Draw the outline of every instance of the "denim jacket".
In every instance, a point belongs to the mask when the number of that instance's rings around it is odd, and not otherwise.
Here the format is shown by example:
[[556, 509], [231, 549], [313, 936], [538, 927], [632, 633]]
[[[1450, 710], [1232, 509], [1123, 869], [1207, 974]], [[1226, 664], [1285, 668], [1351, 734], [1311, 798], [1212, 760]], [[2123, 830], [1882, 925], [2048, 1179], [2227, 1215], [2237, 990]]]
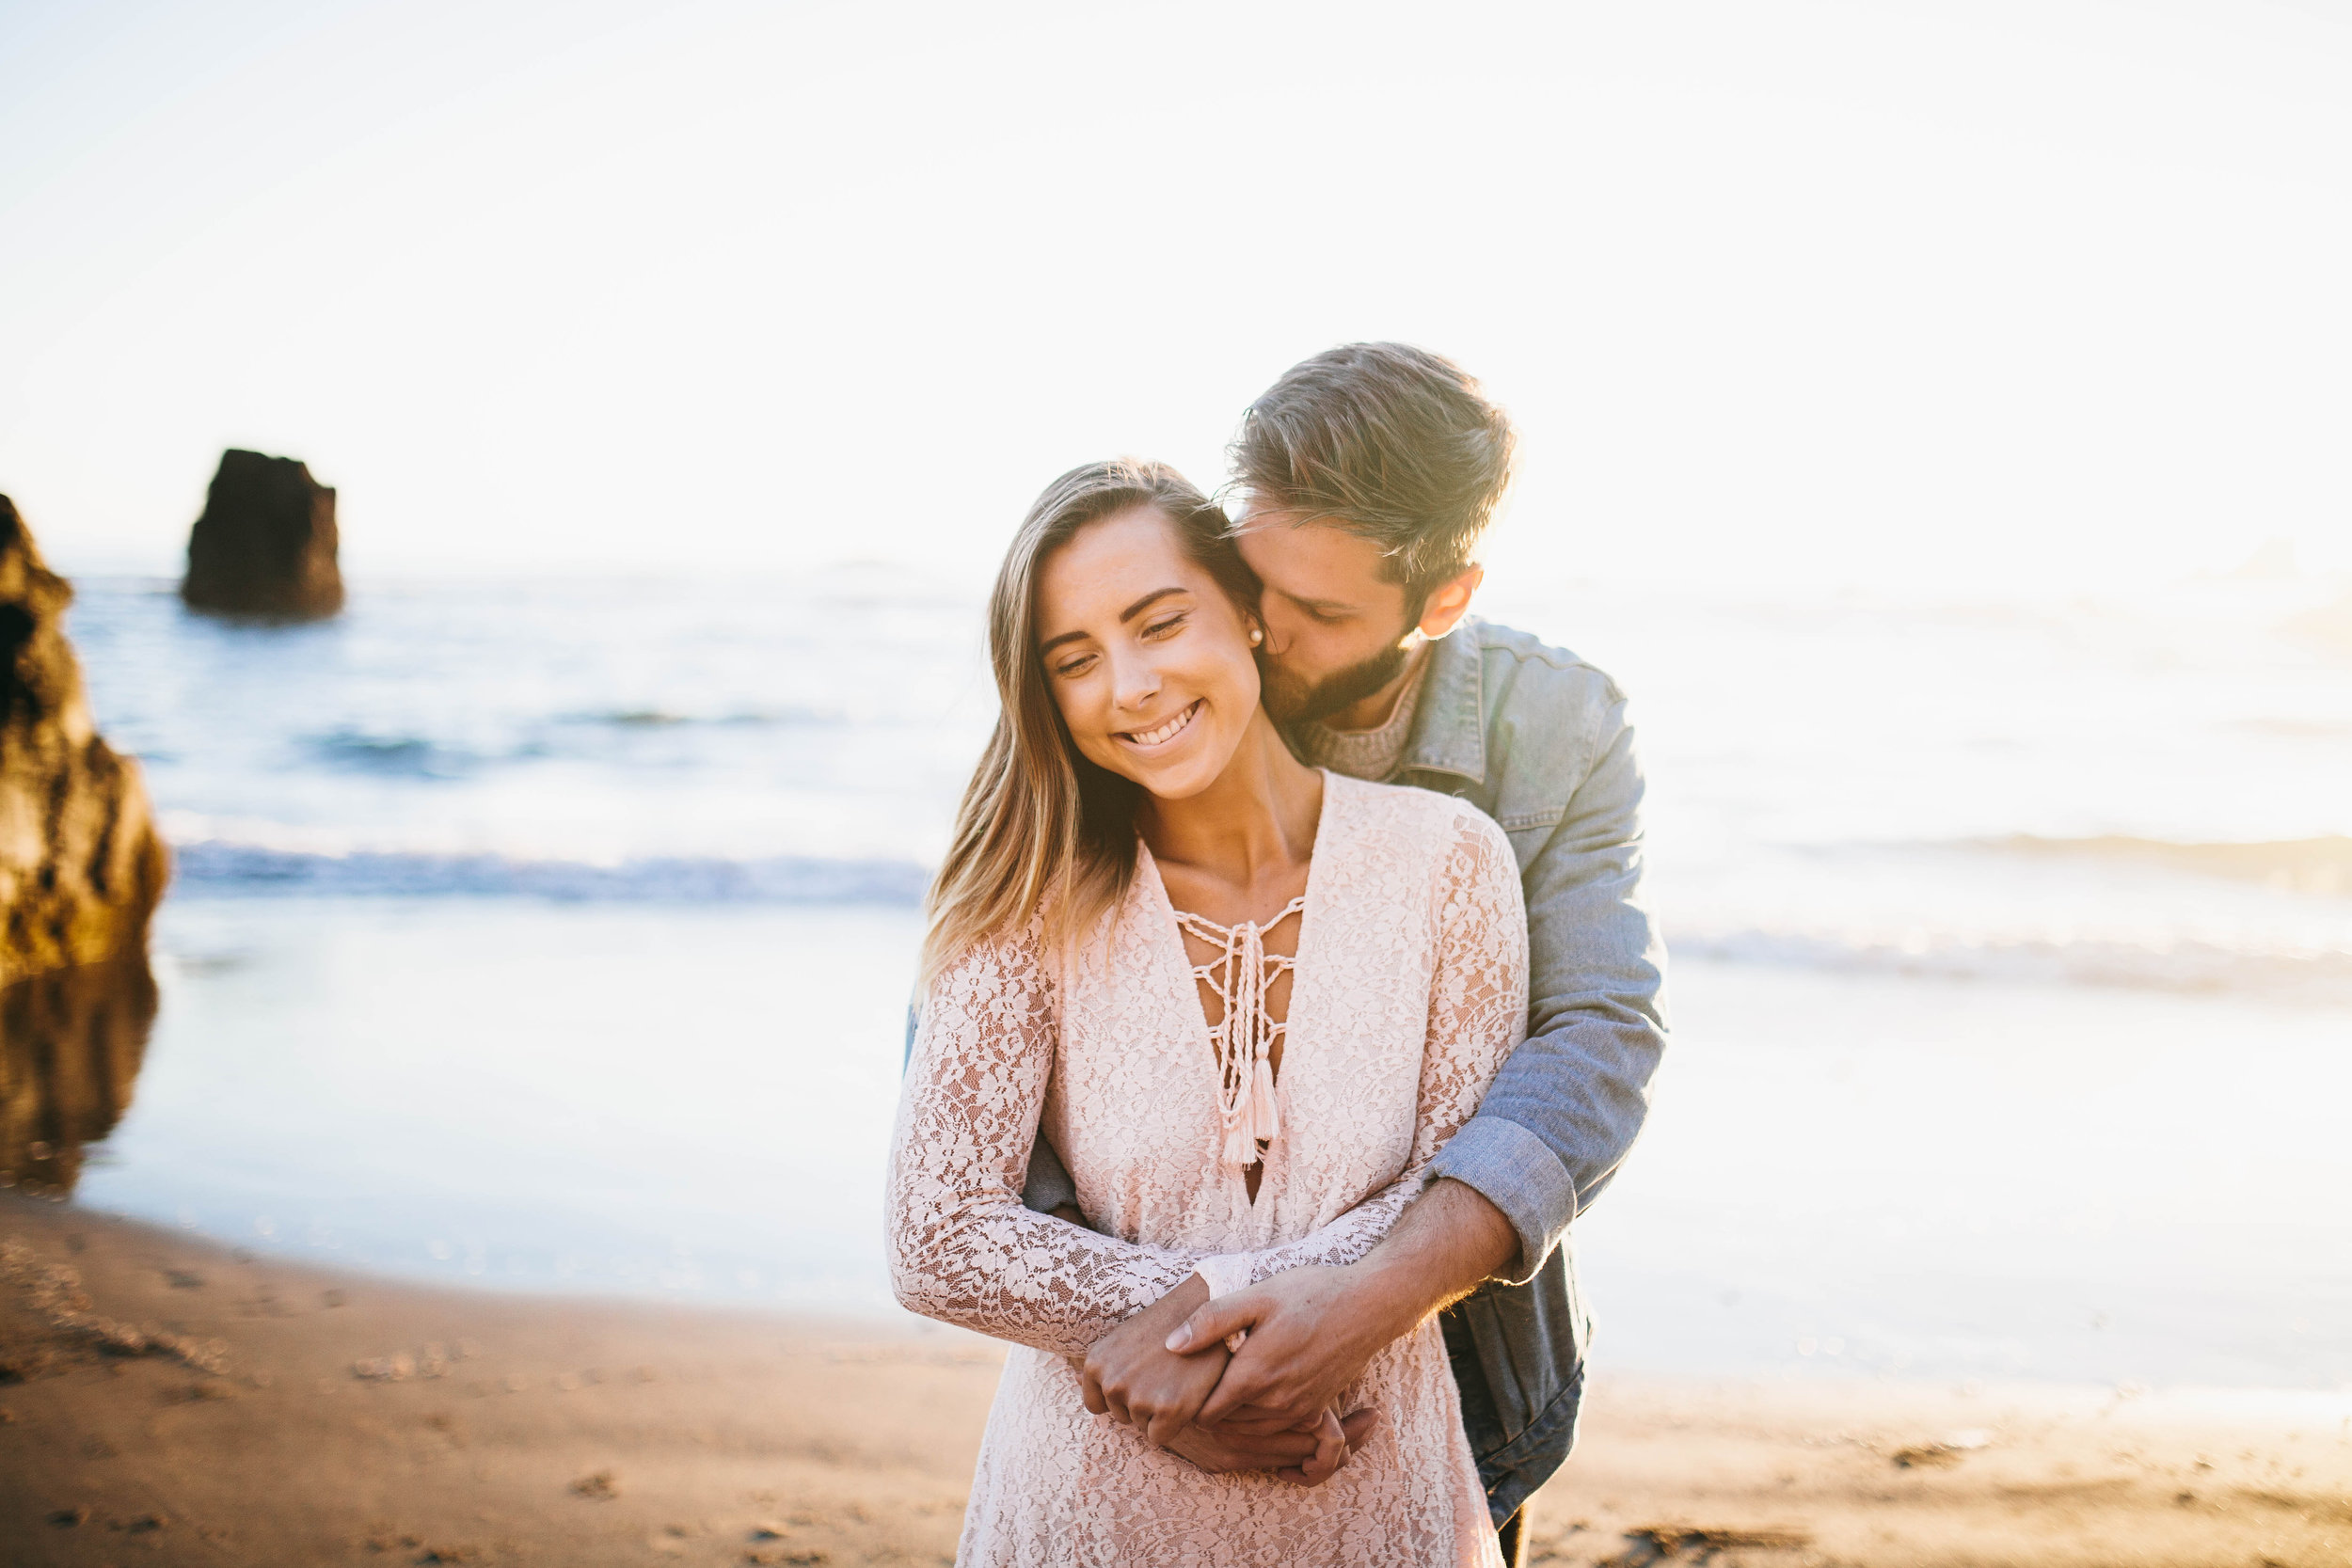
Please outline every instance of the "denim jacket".
[[[1477, 805], [1505, 830], [1519, 865], [1531, 933], [1529, 1036], [1504, 1065], [1477, 1114], [1438, 1155], [1431, 1172], [1472, 1186], [1511, 1219], [1522, 1247], [1511, 1269], [1443, 1313], [1442, 1327], [1462, 1398], [1465, 1424], [1498, 1526], [1561, 1465], [1574, 1444], [1590, 1323], [1566, 1236], [1572, 1221], [1612, 1179], [1646, 1116], [1649, 1085], [1664, 1046], [1662, 943], [1641, 898], [1643, 781], [1624, 696], [1603, 672], [1529, 635], [1470, 618], [1431, 647], [1411, 736], [1394, 782], [1454, 795]], [[1024, 1201], [1041, 1212], [1074, 1200], [1074, 1190], [1050, 1146], [1041, 1136], [1032, 1160]]]
[[1604, 673], [1526, 634], [1470, 619], [1434, 645], [1405, 763], [1392, 781], [1454, 794], [1481, 807], [1505, 831], [1519, 864], [1530, 928], [1529, 1036], [1502, 1068], [1475, 1117], [1438, 1154], [1432, 1171], [1473, 1186], [1513, 1221], [1523, 1248], [1513, 1269], [1447, 1311], [1443, 1323], [1470, 1441], [1499, 1524], [1565, 1461], [1574, 1442], [1591, 1322], [1566, 1236], [1572, 1222], [1613, 1176], [1646, 1117], [1649, 1084], [1665, 1044], [1663, 945], [1641, 896], [1644, 781], [1623, 695]]

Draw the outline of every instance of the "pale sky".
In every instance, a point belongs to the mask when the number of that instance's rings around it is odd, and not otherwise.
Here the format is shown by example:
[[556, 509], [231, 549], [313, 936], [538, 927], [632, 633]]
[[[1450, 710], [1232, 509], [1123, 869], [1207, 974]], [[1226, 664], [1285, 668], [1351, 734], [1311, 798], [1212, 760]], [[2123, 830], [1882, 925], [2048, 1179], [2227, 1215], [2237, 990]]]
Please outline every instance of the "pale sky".
[[1523, 483], [1491, 556], [1499, 573], [1701, 583], [2097, 584], [2231, 567], [2268, 538], [2289, 539], [2308, 569], [2352, 568], [2352, 4], [1757, 0], [1599, 5], [869, 5], [0, 1], [0, 478], [63, 567], [173, 570], [222, 446], [299, 455], [340, 491], [346, 563], [358, 573], [657, 566], [699, 572], [865, 558], [978, 578], [1038, 488], [1069, 465], [1122, 451], [1164, 457], [1212, 483], [1239, 409], [1296, 357], [1348, 339], [1403, 338], [1457, 357], [1512, 411], [1525, 433]]

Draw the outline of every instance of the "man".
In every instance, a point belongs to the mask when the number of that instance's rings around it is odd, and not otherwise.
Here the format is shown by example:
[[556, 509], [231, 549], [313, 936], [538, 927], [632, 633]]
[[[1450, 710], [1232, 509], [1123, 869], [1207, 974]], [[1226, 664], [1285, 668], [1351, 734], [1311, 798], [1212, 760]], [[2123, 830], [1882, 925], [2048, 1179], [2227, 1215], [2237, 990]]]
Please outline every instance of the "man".
[[[1183, 1314], [1173, 1296], [1115, 1332], [1167, 1334], [1169, 1351], [1203, 1348], [1249, 1330], [1199, 1420], [1169, 1446], [1205, 1469], [1278, 1468], [1300, 1465], [1295, 1424], [1335, 1402], [1378, 1349], [1441, 1308], [1468, 1432], [1509, 1561], [1524, 1551], [1520, 1505], [1565, 1459], [1574, 1438], [1589, 1325], [1565, 1233], [1613, 1174], [1641, 1126], [1662, 1043], [1662, 947], [1640, 898], [1642, 781], [1623, 696], [1602, 672], [1532, 637], [1465, 617], [1483, 575], [1474, 552], [1510, 482], [1515, 437], [1507, 420], [1462, 371], [1436, 355], [1377, 342], [1335, 348], [1295, 366], [1249, 408], [1234, 446], [1238, 547], [1263, 581], [1264, 702], [1304, 760], [1353, 775], [1436, 789], [1471, 800], [1506, 830], [1521, 871], [1531, 938], [1529, 1035], [1499, 1075], [1480, 1112], [1437, 1158], [1431, 1183], [1372, 1254], [1349, 1267], [1297, 1269]], [[1074, 1214], [1074, 1194], [1049, 1146], [1040, 1141], [1024, 1197], [1032, 1208]], [[1346, 1428], [1359, 1441], [1373, 1417], [1356, 1414]]]

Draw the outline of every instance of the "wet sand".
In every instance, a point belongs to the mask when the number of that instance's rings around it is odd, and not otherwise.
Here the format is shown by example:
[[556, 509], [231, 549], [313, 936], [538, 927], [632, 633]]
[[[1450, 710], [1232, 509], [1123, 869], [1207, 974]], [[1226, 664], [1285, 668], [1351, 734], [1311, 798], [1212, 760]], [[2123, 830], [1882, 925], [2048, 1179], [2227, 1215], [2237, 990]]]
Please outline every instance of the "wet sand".
[[[4, 1193], [0, 1227], [0, 1561], [17, 1565], [438, 1563], [946, 1563], [1000, 1354], [988, 1340], [934, 1326], [428, 1290], [250, 1256], [181, 1234]], [[1560, 1564], [2118, 1564], [2335, 1568], [2352, 1562], [2352, 1395], [2202, 1396], [2031, 1386], [1958, 1389], [1887, 1382], [1708, 1385], [1597, 1379], [1579, 1455], [1534, 1504], [1534, 1560]]]

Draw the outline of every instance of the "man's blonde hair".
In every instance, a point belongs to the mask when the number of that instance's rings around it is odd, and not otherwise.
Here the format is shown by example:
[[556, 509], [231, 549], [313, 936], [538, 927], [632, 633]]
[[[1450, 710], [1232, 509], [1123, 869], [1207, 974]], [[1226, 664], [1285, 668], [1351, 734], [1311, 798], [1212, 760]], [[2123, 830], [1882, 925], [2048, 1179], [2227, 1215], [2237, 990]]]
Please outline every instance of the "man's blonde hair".
[[1506, 414], [1486, 398], [1478, 382], [1451, 361], [1424, 350], [1398, 343], [1372, 342], [1336, 347], [1296, 364], [1249, 406], [1231, 449], [1235, 487], [1249, 496], [1252, 507], [1332, 525], [1378, 544], [1389, 562], [1389, 574], [1416, 601], [1472, 562], [1479, 541], [1500, 509], [1513, 476], [1517, 438]]

